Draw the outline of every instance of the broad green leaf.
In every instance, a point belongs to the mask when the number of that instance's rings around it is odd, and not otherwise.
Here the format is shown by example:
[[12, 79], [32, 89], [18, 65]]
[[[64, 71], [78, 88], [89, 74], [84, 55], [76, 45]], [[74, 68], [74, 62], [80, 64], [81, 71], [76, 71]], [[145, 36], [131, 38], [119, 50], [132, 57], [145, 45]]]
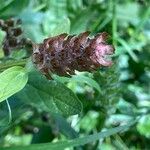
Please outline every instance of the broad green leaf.
[[73, 92], [64, 85], [62, 83], [55, 81], [50, 81], [43, 77], [44, 76], [39, 75], [36, 73], [32, 73], [29, 77], [29, 81], [25, 88], [20, 92], [16, 95], [21, 99], [24, 101], [28, 101], [29, 103], [29, 100], [35, 105], [40, 102], [43, 106], [45, 103], [45, 105], [48, 109], [50, 111], [54, 113], [58, 113], [62, 114], [66, 116], [77, 114], [81, 113], [82, 107], [81, 103]]
[[128, 125], [126, 125], [109, 129], [105, 131], [83, 137], [77, 138], [72, 140], [64, 141], [53, 143], [36, 144], [35, 145], [23, 146], [14, 147], [6, 148], [1, 148], [1, 150], [23, 150], [21, 149], [26, 150], [51, 150], [49, 149], [56, 150], [60, 150], [64, 149], [68, 147], [74, 147], [87, 144], [88, 143], [108, 137], [117, 133], [126, 131], [131, 126], [136, 122], [131, 122], [133, 123], [128, 123]]
[[16, 67], [12, 67], [6, 70], [0, 74], [0, 102], [1, 102], [8, 98], [22, 89], [23, 89], [27, 82], [28, 78], [28, 76], [24, 68], [23, 68], [19, 66], [14, 66]]

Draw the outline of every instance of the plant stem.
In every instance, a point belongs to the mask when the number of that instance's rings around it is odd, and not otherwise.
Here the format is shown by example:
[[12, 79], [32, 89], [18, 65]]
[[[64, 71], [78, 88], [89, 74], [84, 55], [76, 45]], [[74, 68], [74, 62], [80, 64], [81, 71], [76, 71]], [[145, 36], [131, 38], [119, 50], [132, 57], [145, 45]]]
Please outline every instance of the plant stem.
[[0, 72], [11, 67], [16, 66], [25, 66], [26, 63], [28, 59], [24, 59], [20, 60], [17, 60], [13, 61], [15, 60], [11, 61], [13, 60], [9, 61], [0, 63]]
[[6, 102], [8, 107], [8, 113], [9, 111], [8, 115], [9, 113], [9, 119], [8, 124], [10, 124], [12, 120], [12, 112], [10, 106], [10, 105], [7, 99], [6, 98]]
[[116, 5], [116, 0], [112, 0], [112, 31], [113, 41], [113, 45], [116, 46], [117, 44], [117, 39], [116, 41], [117, 33], [117, 24], [116, 11], [116, 7], [117, 3]]

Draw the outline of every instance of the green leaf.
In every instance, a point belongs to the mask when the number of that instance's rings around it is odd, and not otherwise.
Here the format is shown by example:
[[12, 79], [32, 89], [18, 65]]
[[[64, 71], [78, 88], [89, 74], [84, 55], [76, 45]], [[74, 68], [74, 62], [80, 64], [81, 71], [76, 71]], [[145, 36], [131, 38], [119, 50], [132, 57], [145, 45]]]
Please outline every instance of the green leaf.
[[145, 115], [141, 117], [137, 125], [137, 129], [140, 134], [146, 136], [148, 138], [150, 138], [150, 115], [148, 114], [149, 115]]
[[12, 0], [12, 2], [11, 0], [8, 4], [7, 1], [1, 1], [1, 2], [3, 5], [3, 7], [0, 6], [0, 9], [1, 17], [11, 17], [17, 15], [23, 11], [28, 5], [30, 1], [28, 0], [22, 0], [20, 4], [20, 0]]
[[27, 9], [24, 11], [20, 14], [19, 13], [19, 18], [21, 18], [21, 19], [23, 23], [22, 22], [22, 27], [24, 32], [23, 33], [25, 37], [29, 38], [34, 42], [38, 43], [42, 41], [43, 41], [44, 37], [45, 38], [44, 34], [42, 30], [41, 24], [44, 18], [44, 13], [40, 12], [35, 12], [31, 9]]
[[19, 60], [26, 57], [27, 56], [27, 52], [23, 49], [18, 49], [20, 50], [13, 50], [10, 55], [9, 57], [16, 60]]
[[71, 126], [66, 120], [67, 119], [63, 118], [60, 114], [52, 114], [52, 116], [53, 116], [56, 123], [61, 133], [67, 137], [67, 138], [71, 139], [79, 137], [79, 135]]
[[[82, 109], [82, 105], [75, 94], [69, 89], [66, 86], [59, 82], [55, 81], [50, 81], [45, 78], [42, 76], [36, 73], [32, 73], [29, 77], [29, 81], [27, 85], [21, 92], [17, 94], [18, 97], [24, 101], [29, 101], [29, 100], [35, 104], [35, 105], [40, 102], [41, 102], [42, 106], [44, 103], [46, 107], [47, 105], [48, 110], [54, 113], [58, 113], [62, 114], [66, 116], [77, 114], [79, 114], [80, 113]], [[23, 95], [25, 96], [22, 96]]]
[[135, 53], [134, 54], [133, 50], [128, 43], [124, 40], [120, 38], [117, 38], [118, 42], [125, 48], [128, 53], [132, 58], [135, 62], [139, 62], [139, 60]]
[[24, 68], [23, 68], [19, 66], [14, 66], [16, 67], [12, 67], [6, 70], [0, 74], [0, 102], [4, 101], [5, 100], [9, 97], [16, 93], [22, 89], [23, 89], [27, 82], [28, 78], [28, 76]]
[[64, 18], [66, 19], [62, 19], [55, 28], [54, 27], [52, 34], [51, 32], [52, 36], [56, 36], [63, 33], [68, 33], [69, 35], [70, 31], [70, 22], [69, 18]]
[[84, 83], [85, 83], [94, 88], [100, 92], [101, 92], [100, 86], [99, 85], [96, 81], [91, 78], [81, 75], [75, 75], [73, 76], [72, 76], [71, 80], [73, 80], [77, 82]]
[[56, 75], [51, 76], [54, 77], [52, 78], [62, 83], [73, 81], [81, 83], [85, 83], [90, 86], [94, 88], [99, 92], [101, 92], [101, 89], [98, 83], [93, 79], [89, 77], [82, 75], [72, 75], [71, 79], [69, 76], [69, 78], [65, 77], [63, 77]]
[[56, 150], [60, 150], [64, 149], [68, 147], [74, 147], [87, 144], [88, 143], [93, 142], [97, 140], [105, 138], [120, 132], [122, 132], [126, 130], [132, 125], [136, 122], [131, 122], [133, 123], [128, 123], [128, 125], [126, 125], [109, 129], [106, 131], [101, 132], [91, 135], [90, 135], [83, 137], [77, 138], [72, 140], [64, 141], [53, 143], [36, 144], [35, 145], [23, 146], [14, 147], [6, 148], [1, 148], [1, 150], [23, 150], [21, 149], [26, 150], [43, 150], [41, 149], [46, 150], [51, 150], [49, 149]]
[[[71, 34], [78, 34], [87, 30], [88, 30], [88, 23], [90, 19], [90, 17], [91, 19], [94, 13], [94, 10], [93, 12], [89, 6], [87, 9], [81, 9], [77, 10], [76, 14], [75, 15], [71, 20]], [[87, 18], [88, 15], [88, 20]]]

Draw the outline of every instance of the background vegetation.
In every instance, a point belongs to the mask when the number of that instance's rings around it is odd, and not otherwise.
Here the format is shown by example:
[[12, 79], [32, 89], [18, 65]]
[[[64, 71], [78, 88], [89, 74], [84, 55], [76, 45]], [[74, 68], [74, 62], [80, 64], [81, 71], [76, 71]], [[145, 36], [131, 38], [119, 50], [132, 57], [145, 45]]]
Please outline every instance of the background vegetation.
[[[39, 73], [35, 72], [29, 60], [26, 66], [30, 71], [27, 85], [19, 92], [8, 98], [8, 101], [4, 101], [0, 103], [0, 147], [11, 146], [14, 150], [13, 146], [35, 144], [40, 143], [55, 142], [63, 140], [67, 141], [76, 138], [76, 141], [71, 140], [71, 145], [77, 146], [84, 145], [75, 149], [95, 150], [99, 149], [104, 150], [122, 149], [127, 150], [150, 149], [149, 141], [150, 137], [150, 47], [150, 5], [148, 1], [144, 0], [63, 0], [0, 0], [0, 19], [19, 18], [22, 20], [23, 35], [35, 42], [40, 43], [45, 38], [63, 33], [76, 34], [85, 31], [91, 31], [91, 35], [104, 31], [108, 32], [111, 36], [110, 42], [114, 44], [116, 50], [114, 56], [115, 63], [111, 68], [101, 68], [97, 71], [93, 73], [85, 72], [79, 72], [70, 78], [66, 77], [61, 77], [54, 75], [54, 79], [58, 81], [56, 85], [53, 80], [48, 85], [48, 81], [40, 76]], [[20, 61], [27, 57], [26, 49], [15, 50], [7, 57], [5, 58], [1, 47], [0, 52], [0, 70], [2, 73], [4, 66], [3, 64], [9, 61]], [[99, 141], [92, 140], [88, 137], [84, 139], [78, 139], [78, 137], [96, 133], [102, 131], [106, 131], [105, 136], [101, 135], [95, 135]], [[124, 132], [124, 128], [118, 128], [117, 134], [113, 134], [114, 130], [105, 130], [107, 129], [130, 123], [135, 125], [128, 127], [128, 131]], [[53, 145], [52, 149], [64, 149], [68, 143]], [[57, 106], [53, 108], [51, 103], [46, 99], [53, 98]], [[0, 30], [0, 43], [2, 43], [5, 33]], [[64, 100], [65, 104], [58, 103], [57, 99]], [[11, 88], [15, 87], [17, 82], [14, 82]], [[4, 86], [1, 78], [0, 87]], [[74, 101], [78, 98], [82, 103], [83, 107], [78, 100]], [[16, 70], [22, 71], [20, 67]], [[68, 94], [73, 94], [70, 98]], [[31, 146], [31, 150], [36, 148]], [[23, 80], [26, 82], [26, 76]], [[80, 115], [71, 115], [76, 113]], [[85, 142], [88, 141], [92, 143]]]

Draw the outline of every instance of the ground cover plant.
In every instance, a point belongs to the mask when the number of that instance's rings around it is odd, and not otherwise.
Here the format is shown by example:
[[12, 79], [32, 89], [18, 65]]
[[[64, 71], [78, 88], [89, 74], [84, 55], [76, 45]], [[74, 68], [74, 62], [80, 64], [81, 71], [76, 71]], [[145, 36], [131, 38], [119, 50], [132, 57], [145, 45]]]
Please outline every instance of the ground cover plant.
[[150, 50], [150, 5], [149, 1], [143, 0], [127, 0], [123, 1], [119, 0], [57, 0], [0, 0], [0, 149], [3, 150], [64, 150], [62, 149], [71, 150], [120, 150], [118, 149], [129, 150], [150, 149], [149, 143], [150, 137]]

